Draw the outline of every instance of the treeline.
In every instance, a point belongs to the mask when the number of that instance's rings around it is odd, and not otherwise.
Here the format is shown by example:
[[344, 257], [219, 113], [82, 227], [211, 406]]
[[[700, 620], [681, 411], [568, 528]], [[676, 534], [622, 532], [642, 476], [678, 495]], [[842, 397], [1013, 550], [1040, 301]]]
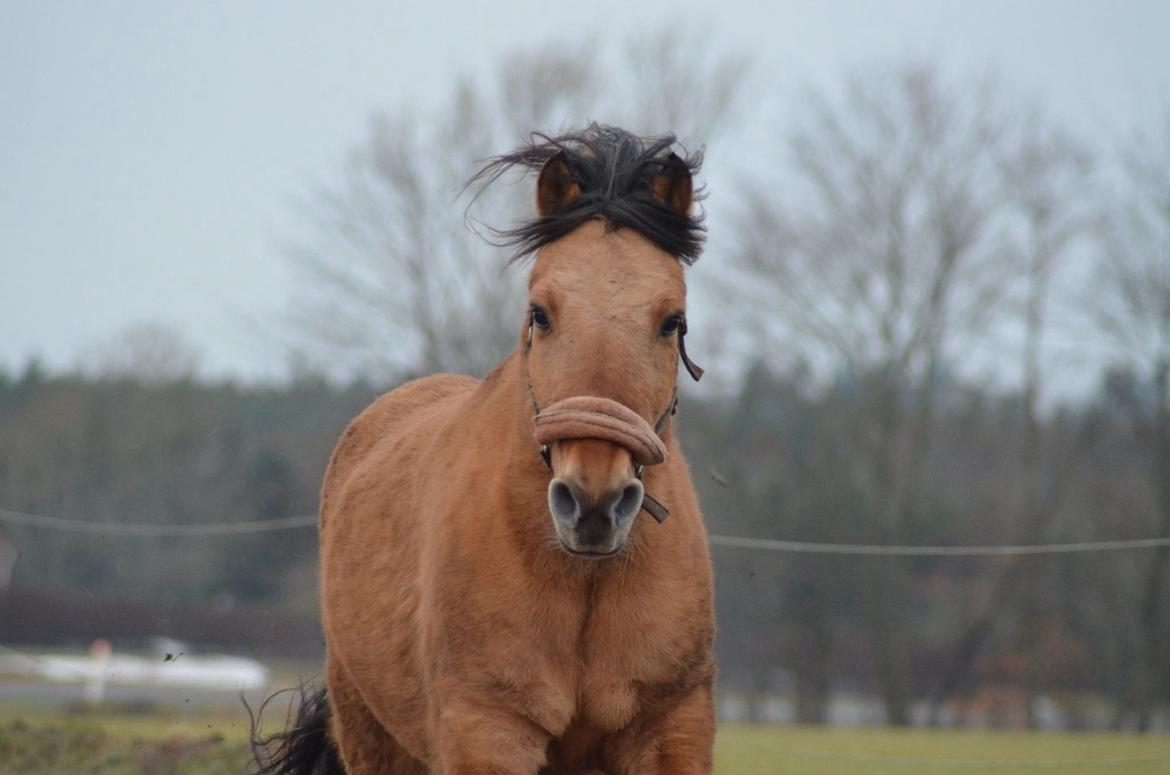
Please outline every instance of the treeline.
[[[323, 466], [341, 429], [376, 393], [359, 384], [340, 391], [309, 377], [282, 388], [260, 389], [203, 384], [188, 380], [145, 383], [132, 379], [89, 379], [77, 376], [46, 376], [34, 362], [19, 376], [0, 375], [0, 508], [98, 522], [203, 524], [263, 520], [314, 513]], [[293, 607], [313, 606], [315, 538], [311, 529], [214, 538], [131, 537], [117, 538], [4, 525], [1, 534], [17, 548], [13, 584], [82, 589], [113, 594], [218, 603], [282, 601]]]
[[[929, 699], [938, 707], [994, 685], [1068, 700], [1086, 696], [1111, 698], [1120, 724], [1132, 724], [1170, 697], [1170, 632], [1160, 610], [1150, 631], [1149, 584], [1161, 584], [1159, 550], [990, 559], [823, 556], [716, 547], [721, 682], [726, 691], [791, 690], [801, 721], [824, 721], [831, 693], [847, 690], [880, 695], [895, 680], [906, 702]], [[1044, 416], [1034, 468], [1020, 465], [1020, 440], [1026, 435], [1021, 396], [944, 382], [917, 495], [895, 531], [884, 529], [863, 442], [875, 422], [861, 376], [814, 383], [798, 369], [780, 374], [761, 365], [750, 371], [735, 396], [684, 396], [678, 423], [712, 533], [830, 543], [964, 545], [1113, 540], [1158, 535], [1160, 515], [1147, 447], [1156, 417], [1153, 397], [1124, 372], [1111, 374], [1090, 402]], [[45, 374], [32, 364], [21, 375], [0, 375], [0, 509], [110, 523], [230, 523], [312, 514], [327, 457], [344, 424], [380, 391], [365, 383], [339, 387], [317, 377], [264, 388], [181, 380], [165, 384]], [[287, 643], [290, 620], [315, 620], [315, 531], [298, 529], [241, 536], [168, 538], [91, 535], [0, 523], [0, 537], [18, 552], [9, 597], [61, 593], [70, 605], [36, 616], [37, 636], [72, 640], [91, 635], [95, 623], [76, 615], [78, 591], [98, 601], [127, 600], [143, 610], [219, 611], [227, 629], [241, 617], [231, 611], [263, 611], [283, 622], [265, 643], [262, 627], [247, 631], [247, 645], [265, 652], [305, 653], [317, 644]], [[882, 628], [895, 629], [912, 666], [906, 675], [891, 674]], [[109, 637], [141, 637], [142, 622], [111, 617]], [[235, 643], [241, 638], [201, 618], [198, 626], [212, 642]], [[899, 600], [875, 602], [882, 581], [898, 584]], [[3, 622], [5, 641], [23, 641], [20, 620]], [[175, 635], [192, 629], [160, 617], [157, 634]], [[1033, 485], [1043, 494], [1040, 511], [1021, 512]], [[1150, 674], [1145, 657], [1152, 642], [1158, 672]], [[896, 618], [874, 621], [875, 610]]]
[[[803, 722], [823, 721], [832, 693], [848, 689], [882, 696], [888, 721], [924, 702], [935, 720], [945, 707], [999, 689], [1012, 688], [1025, 715], [1037, 696], [1053, 697], [1070, 715], [1108, 697], [1114, 727], [1146, 728], [1155, 709], [1170, 697], [1170, 635], [1164, 604], [1170, 589], [1163, 571], [1167, 549], [980, 558], [823, 555], [715, 547], [723, 688], [774, 685], [778, 666]], [[798, 374], [777, 374], [760, 367], [751, 373], [733, 400], [686, 403], [682, 428], [711, 532], [809, 542], [926, 546], [963, 546], [1095, 542], [1165, 535], [1164, 479], [1153, 466], [1156, 413], [1154, 395], [1137, 390], [1132, 374], [1112, 372], [1091, 401], [1044, 415], [1029, 432], [1023, 397], [956, 383], [939, 383], [939, 407], [923, 441], [924, 457], [893, 529], [884, 514], [883, 482], [875, 480], [866, 445], [882, 424], [860, 379], [840, 379], [819, 390]], [[892, 456], [891, 466], [906, 467], [905, 447], [894, 444], [875, 454]], [[1041, 440], [1034, 451], [1022, 443], [1033, 434]]]

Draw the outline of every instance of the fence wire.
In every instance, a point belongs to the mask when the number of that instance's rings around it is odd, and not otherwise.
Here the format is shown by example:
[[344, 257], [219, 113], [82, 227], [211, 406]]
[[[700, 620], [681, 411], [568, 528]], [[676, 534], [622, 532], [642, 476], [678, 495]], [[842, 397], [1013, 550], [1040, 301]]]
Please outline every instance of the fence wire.
[[146, 537], [187, 537], [235, 535], [314, 527], [318, 520], [317, 515], [304, 515], [277, 519], [198, 524], [109, 522], [66, 518], [34, 514], [0, 508], [0, 523], [71, 532], [115, 536]]
[[[750, 549], [786, 553], [859, 556], [945, 557], [993, 557], [1139, 550], [1170, 547], [1170, 537], [1162, 537], [1120, 540], [1011, 545], [881, 545], [795, 541], [711, 534], [708, 541], [715, 547]], [[208, 537], [234, 535], [316, 527], [318, 515], [303, 515], [266, 520], [196, 524], [107, 522], [66, 518], [34, 514], [0, 508], [0, 523], [63, 531], [101, 535], [139, 537]]]

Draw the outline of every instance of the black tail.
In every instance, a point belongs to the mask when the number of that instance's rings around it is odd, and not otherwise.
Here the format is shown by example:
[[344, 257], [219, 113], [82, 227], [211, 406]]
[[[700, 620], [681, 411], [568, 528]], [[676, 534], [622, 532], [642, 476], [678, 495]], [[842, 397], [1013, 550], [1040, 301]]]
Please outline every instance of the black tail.
[[[345, 770], [328, 730], [331, 712], [324, 686], [309, 688], [302, 684], [299, 688], [282, 690], [268, 697], [253, 714], [245, 698], [244, 703], [251, 721], [251, 746], [254, 759], [251, 771], [254, 775], [344, 775]], [[286, 692], [295, 692], [298, 696], [293, 699], [297, 702], [294, 718], [291, 706], [286, 730], [263, 739], [259, 735], [260, 718], [273, 699]]]

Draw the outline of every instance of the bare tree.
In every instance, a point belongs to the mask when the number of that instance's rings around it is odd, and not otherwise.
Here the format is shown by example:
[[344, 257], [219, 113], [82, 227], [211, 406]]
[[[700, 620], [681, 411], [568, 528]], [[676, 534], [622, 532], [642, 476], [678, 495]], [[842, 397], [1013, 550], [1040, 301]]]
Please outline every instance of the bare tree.
[[[1044, 340], [1048, 329], [1054, 279], [1073, 244], [1099, 220], [1096, 199], [1092, 193], [1092, 160], [1084, 145], [1034, 110], [1006, 133], [998, 152], [1009, 225], [1004, 251], [1011, 259], [1009, 274], [1023, 340], [1020, 352], [1020, 382], [1022, 423], [1015, 503], [1008, 514], [1015, 544], [1040, 543], [1058, 515], [1076, 450], [1066, 451], [1066, 458], [1056, 466], [1057, 476], [1046, 476], [1042, 450], [1040, 402], [1044, 389]], [[934, 693], [934, 710], [961, 686], [971, 670], [981, 647], [1018, 595], [1027, 588], [1027, 573], [1036, 566], [1018, 556], [1005, 559], [981, 611], [969, 619], [956, 639], [952, 656]], [[1081, 434], [1082, 445], [1091, 435], [1091, 429]]]
[[168, 325], [154, 322], [138, 322], [130, 325], [103, 342], [98, 343], [82, 356], [82, 368], [99, 377], [134, 381], [147, 385], [157, 386], [191, 379], [197, 374], [201, 354], [178, 329]]
[[[1114, 344], [1117, 360], [1130, 372], [1138, 386], [1139, 398], [1129, 403], [1137, 440], [1146, 449], [1154, 515], [1152, 523], [1157, 535], [1170, 535], [1170, 284], [1170, 110], [1166, 112], [1162, 124], [1152, 136], [1139, 137], [1121, 152], [1116, 176], [1121, 190], [1110, 199], [1115, 203], [1108, 225], [1102, 232], [1101, 258], [1094, 287], [1092, 309], [1099, 327]], [[1158, 549], [1144, 569], [1137, 614], [1140, 637], [1126, 704], [1119, 710], [1118, 725], [1124, 725], [1128, 716], [1139, 730], [1149, 729], [1156, 693], [1170, 682], [1167, 666], [1170, 582], [1170, 549]]]
[[726, 131], [736, 116], [744, 85], [751, 82], [752, 76], [747, 59], [719, 54], [710, 44], [709, 36], [695, 30], [678, 32], [664, 30], [654, 35], [632, 38], [625, 43], [621, 72], [635, 77], [617, 79], [626, 87], [619, 99], [631, 109], [620, 110], [633, 130], [645, 134], [675, 134], [684, 145], [697, 146], [709, 142]]
[[[838, 94], [811, 93], [786, 141], [792, 176], [771, 180], [746, 201], [738, 259], [740, 275], [730, 290], [753, 301], [767, 350], [795, 346], [826, 375], [846, 376], [866, 392], [865, 411], [854, 426], [860, 465], [853, 465], [853, 484], [870, 497], [869, 540], [876, 543], [904, 542], [922, 496], [922, 468], [929, 449], [938, 384], [998, 308], [1004, 294], [1003, 256], [993, 239], [1004, 210], [1002, 181], [997, 159], [1007, 123], [991, 82], [950, 86], [930, 67], [911, 65], [856, 74]], [[883, 700], [891, 724], [909, 723], [911, 660], [908, 626], [910, 587], [904, 564], [881, 563], [866, 568], [874, 577], [866, 604]]]
[[533, 131], [554, 132], [595, 119], [641, 131], [671, 131], [683, 137], [710, 137], [731, 119], [738, 82], [746, 66], [741, 59], [696, 56], [684, 49], [688, 39], [664, 33], [616, 52], [593, 44], [570, 50], [561, 45], [511, 55], [500, 62], [493, 78], [459, 82], [437, 111], [400, 111], [374, 118], [367, 140], [353, 152], [341, 183], [319, 187], [302, 207], [312, 232], [286, 250], [297, 290], [288, 313], [296, 341], [318, 363], [334, 374], [366, 374], [380, 378], [438, 371], [483, 373], [516, 345], [523, 306], [518, 277], [506, 271], [504, 257], [481, 237], [479, 225], [503, 226], [530, 210], [527, 187], [495, 187], [474, 201], [465, 230], [456, 197], [484, 157], [522, 142]]

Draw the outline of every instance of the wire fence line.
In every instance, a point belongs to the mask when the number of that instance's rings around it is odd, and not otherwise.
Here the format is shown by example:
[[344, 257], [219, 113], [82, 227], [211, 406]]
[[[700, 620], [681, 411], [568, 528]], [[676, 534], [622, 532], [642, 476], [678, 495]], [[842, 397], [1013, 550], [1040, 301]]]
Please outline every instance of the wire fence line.
[[277, 519], [200, 524], [103, 522], [33, 514], [0, 508], [0, 523], [12, 524], [60, 531], [115, 536], [154, 537], [188, 537], [236, 535], [315, 527], [318, 520], [317, 515], [303, 515]]
[[990, 557], [1076, 553], [1132, 550], [1170, 547], [1170, 537], [1120, 540], [1044, 544], [947, 546], [943, 545], [878, 545], [806, 542], [717, 535], [709, 535], [709, 542], [715, 546], [764, 550], [777, 552], [863, 556], [946, 557]]
[[[1012, 545], [881, 545], [794, 541], [711, 534], [708, 541], [715, 547], [750, 549], [786, 553], [859, 556], [945, 557], [997, 557], [1139, 550], [1170, 547], [1170, 537], [1098, 541]], [[265, 520], [198, 524], [102, 522], [34, 514], [0, 508], [0, 523], [98, 535], [137, 537], [214, 537], [316, 527], [319, 518], [315, 514]]]

